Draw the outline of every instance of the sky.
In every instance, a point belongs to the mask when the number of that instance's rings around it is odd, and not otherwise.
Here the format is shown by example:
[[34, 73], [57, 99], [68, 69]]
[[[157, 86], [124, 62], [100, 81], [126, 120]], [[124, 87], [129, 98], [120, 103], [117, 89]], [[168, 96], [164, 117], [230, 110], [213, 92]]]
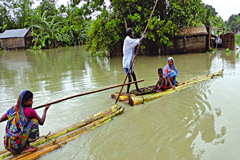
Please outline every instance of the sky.
[[213, 6], [216, 10], [217, 13], [218, 11], [218, 15], [225, 21], [227, 21], [229, 17], [233, 14], [237, 14], [240, 13], [240, 0], [202, 0], [203, 3]]
[[[229, 17], [233, 14], [237, 14], [240, 13], [240, 0], [202, 0], [202, 2], [206, 4], [211, 5], [217, 10], [215, 11], [219, 13], [217, 14], [225, 21], [227, 21]], [[60, 6], [62, 4], [64, 4], [66, 7], [68, 0], [57, 0], [57, 5]], [[105, 2], [109, 4], [109, 0], [105, 0]]]

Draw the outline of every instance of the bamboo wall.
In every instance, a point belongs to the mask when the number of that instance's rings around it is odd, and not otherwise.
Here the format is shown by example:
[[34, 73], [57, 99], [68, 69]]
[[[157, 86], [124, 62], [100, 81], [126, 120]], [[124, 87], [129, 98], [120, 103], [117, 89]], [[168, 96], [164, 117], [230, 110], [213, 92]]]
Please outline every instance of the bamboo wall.
[[226, 33], [222, 39], [222, 48], [229, 48], [231, 50], [235, 50], [236, 48], [236, 41], [235, 34], [233, 33]]
[[207, 50], [207, 36], [205, 35], [198, 35], [200, 36], [195, 36], [177, 37], [171, 40], [171, 41], [173, 44], [173, 46], [171, 47], [167, 47], [166, 52], [166, 53], [170, 54], [169, 53], [177, 54], [178, 53], [197, 53], [206, 52]]
[[25, 39], [23, 38], [9, 38], [7, 39], [1, 39], [2, 43], [2, 47], [4, 50], [18, 48], [25, 48]]

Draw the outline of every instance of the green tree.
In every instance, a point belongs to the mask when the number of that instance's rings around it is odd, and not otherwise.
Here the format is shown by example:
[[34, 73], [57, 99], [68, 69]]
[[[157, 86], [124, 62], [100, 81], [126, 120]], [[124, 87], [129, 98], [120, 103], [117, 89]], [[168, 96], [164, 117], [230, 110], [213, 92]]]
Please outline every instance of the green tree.
[[240, 14], [236, 15], [232, 14], [234, 15], [231, 15], [226, 23], [227, 29], [227, 30], [232, 31], [236, 31], [234, 30], [239, 31], [240, 29]]
[[49, 10], [45, 10], [43, 13], [41, 4], [27, 20], [25, 23], [26, 28], [27, 27], [31, 27], [32, 28], [32, 32], [34, 36], [33, 42], [34, 44], [34, 49], [51, 48], [62, 46], [76, 45], [80, 44], [85, 43], [86, 39], [86, 29], [88, 24], [79, 13], [79, 9], [77, 8], [72, 8], [69, 4], [67, 7], [61, 6], [57, 13], [53, 14], [55, 15], [49, 14]]
[[67, 27], [67, 31], [71, 38], [72, 39], [72, 43], [75, 45], [81, 44], [85, 43], [87, 37], [86, 32], [88, 28], [89, 24], [89, 19], [85, 18], [85, 17], [82, 13], [82, 9], [75, 7], [71, 7], [71, 5], [67, 5], [66, 10], [66, 18], [68, 26]]
[[[140, 37], [143, 32], [148, 20], [154, 5], [154, 0], [147, 1], [143, 0], [128, 0], [130, 1], [122, 0], [111, 0], [110, 11], [105, 10], [102, 4], [102, 12], [92, 23], [90, 28], [88, 32], [88, 37], [87, 48], [93, 53], [99, 51], [108, 50], [110, 53], [117, 52], [122, 48], [122, 44], [125, 36], [126, 28], [131, 27], [133, 28], [136, 37]], [[153, 47], [160, 48], [164, 49], [165, 46], [171, 46], [170, 38], [174, 36], [180, 27], [185, 26], [191, 26], [195, 19], [199, 19], [201, 10], [201, 0], [169, 0], [170, 5], [167, 9], [165, 0], [160, 0], [153, 15], [152, 19], [147, 32], [147, 40], [144, 40], [143, 47]], [[92, 6], [90, 5], [88, 9], [94, 11], [101, 8], [101, 7]], [[91, 1], [91, 3], [97, 2], [100, 4], [101, 1], [95, 0]]]
[[91, 51], [91, 53], [95, 54], [100, 51], [100, 53], [102, 53], [107, 50], [110, 51], [118, 50], [120, 49], [115, 47], [119, 47], [119, 40], [123, 38], [122, 36], [121, 38], [121, 30], [123, 30], [123, 25], [120, 19], [113, 17], [111, 16], [113, 15], [109, 15], [107, 10], [104, 10], [102, 14], [98, 16], [98, 18], [92, 22], [92, 23], [88, 31], [87, 30], [88, 40], [86, 45], [86, 49]]
[[[35, 14], [35, 15], [28, 18], [28, 22], [25, 23], [25, 25], [30, 25], [32, 29], [32, 33], [34, 36], [33, 43], [34, 41], [34, 47], [35, 49], [48, 48], [52, 48], [63, 45], [64, 44], [69, 44], [70, 42], [70, 38], [64, 31], [64, 19], [61, 19], [55, 15], [54, 16], [48, 15], [48, 11], [47, 10], [42, 13], [41, 10], [40, 6]], [[58, 21], [61, 20], [63, 21]]]
[[12, 10], [12, 6], [11, 4], [7, 2], [2, 2], [4, 3], [0, 4], [0, 32], [2, 32], [6, 29], [12, 29], [17, 28], [17, 26], [14, 18], [11, 16], [10, 11]]
[[40, 7], [41, 11], [45, 11], [47, 10], [48, 12], [46, 16], [48, 17], [49, 16], [53, 16], [57, 14], [58, 12], [57, 8], [56, 7], [56, 0], [42, 0], [39, 7]]
[[[42, 0], [40, 4], [36, 9], [32, 9], [33, 0], [5, 0], [5, 2], [0, 4], [0, 32], [2, 32], [6, 29], [15, 29], [24, 27], [32, 29], [32, 33], [34, 37], [33, 42], [35, 49], [50, 48], [73, 45], [83, 44], [86, 42], [87, 36], [86, 32], [89, 25], [89, 19], [91, 19], [90, 15], [84, 12], [88, 8], [86, 5], [80, 8], [76, 6], [72, 5], [63, 6], [63, 5], [56, 9], [56, 0]], [[91, 4], [93, 7], [94, 5], [92, 2]]]
[[26, 21], [27, 17], [31, 16], [32, 12], [32, 9], [31, 9], [33, 2], [32, 0], [19, 0], [17, 1], [16, 1], [14, 5], [16, 7], [15, 10], [14, 16], [15, 15], [17, 19], [17, 27], [20, 28], [24, 28], [24, 22]]
[[105, 0], [71, 0], [71, 7], [75, 8], [80, 2], [83, 2], [81, 7], [80, 9], [81, 15], [82, 15], [86, 18], [91, 19], [91, 17], [94, 12], [101, 11], [105, 8], [106, 8], [104, 1]]
[[223, 19], [219, 16], [218, 15], [218, 14], [215, 9], [216, 8], [214, 8], [210, 5], [202, 4], [202, 9], [203, 7], [202, 13], [200, 19], [201, 22], [206, 26], [211, 26], [224, 28], [225, 26]]
[[31, 8], [33, 3], [32, 0], [15, 0], [9, 1], [11, 0], [7, 0], [1, 4], [3, 5], [1, 6], [0, 7], [0, 14], [1, 16], [0, 21], [1, 25], [6, 24], [7, 26], [6, 30], [7, 29], [11, 29], [22, 28], [24, 27], [24, 23], [26, 19], [26, 18], [30, 16], [32, 12]]

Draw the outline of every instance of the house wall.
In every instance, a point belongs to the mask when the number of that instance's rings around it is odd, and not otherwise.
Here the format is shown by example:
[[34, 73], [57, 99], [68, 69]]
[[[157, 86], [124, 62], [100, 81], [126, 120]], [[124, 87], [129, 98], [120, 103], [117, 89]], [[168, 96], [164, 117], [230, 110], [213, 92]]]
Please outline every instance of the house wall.
[[223, 36], [225, 37], [222, 37], [222, 48], [229, 48], [231, 50], [235, 50], [236, 48], [236, 41], [235, 34], [233, 33], [227, 33]]
[[1, 39], [2, 43], [2, 48], [6, 49], [4, 50], [8, 49], [21, 48], [25, 48], [25, 42], [24, 38], [9, 38], [7, 39]]
[[172, 54], [181, 53], [197, 53], [206, 52], [207, 50], [207, 36], [205, 35], [201, 35], [203, 36], [199, 36], [181, 37], [177, 37], [171, 40], [171, 41], [173, 44], [173, 46], [171, 47], [167, 47], [166, 52], [169, 53], [174, 53]]

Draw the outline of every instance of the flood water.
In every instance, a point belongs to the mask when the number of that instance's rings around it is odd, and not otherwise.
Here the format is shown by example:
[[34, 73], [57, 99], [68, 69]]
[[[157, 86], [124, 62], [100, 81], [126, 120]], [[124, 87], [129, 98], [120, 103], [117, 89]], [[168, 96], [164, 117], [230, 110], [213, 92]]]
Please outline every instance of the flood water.
[[[86, 134], [39, 159], [56, 159], [60, 160], [71, 159], [79, 159], [83, 160], [94, 159], [98, 160], [129, 159], [147, 160], [171, 159], [238, 159], [240, 151], [240, 128], [239, 123], [240, 119], [239, 94], [240, 87], [239, 83], [240, 73], [239, 55], [233, 51], [229, 56], [223, 51], [219, 51], [215, 54], [203, 53], [172, 55], [179, 72], [178, 81], [183, 81], [215, 72], [224, 69], [223, 76], [208, 80], [188, 88], [138, 106], [132, 107], [122, 103], [117, 103], [125, 107], [125, 112], [102, 126]], [[31, 90], [34, 94], [34, 102], [33, 107], [57, 100], [66, 97], [123, 83], [125, 75], [122, 65], [122, 57], [104, 58], [90, 56], [83, 47], [70, 47], [61, 49], [38, 51], [24, 51], [0, 52], [0, 110], [1, 116], [10, 106], [15, 105], [20, 93], [26, 89]], [[40, 126], [40, 134], [44, 135], [48, 133], [68, 126], [74, 123], [111, 107], [116, 102], [109, 97], [113, 93], [118, 92], [120, 88], [113, 89], [76, 98], [52, 105], [48, 112], [44, 126]], [[137, 56], [134, 68], [138, 80], [142, 79], [146, 81], [139, 83], [140, 87], [156, 84], [158, 78], [157, 69], [165, 66], [168, 56]], [[4, 149], [3, 143], [4, 129], [7, 122], [2, 122], [0, 126], [0, 150]], [[43, 109], [38, 109], [37, 113], [42, 116]], [[133, 84], [130, 89], [136, 89]]]

